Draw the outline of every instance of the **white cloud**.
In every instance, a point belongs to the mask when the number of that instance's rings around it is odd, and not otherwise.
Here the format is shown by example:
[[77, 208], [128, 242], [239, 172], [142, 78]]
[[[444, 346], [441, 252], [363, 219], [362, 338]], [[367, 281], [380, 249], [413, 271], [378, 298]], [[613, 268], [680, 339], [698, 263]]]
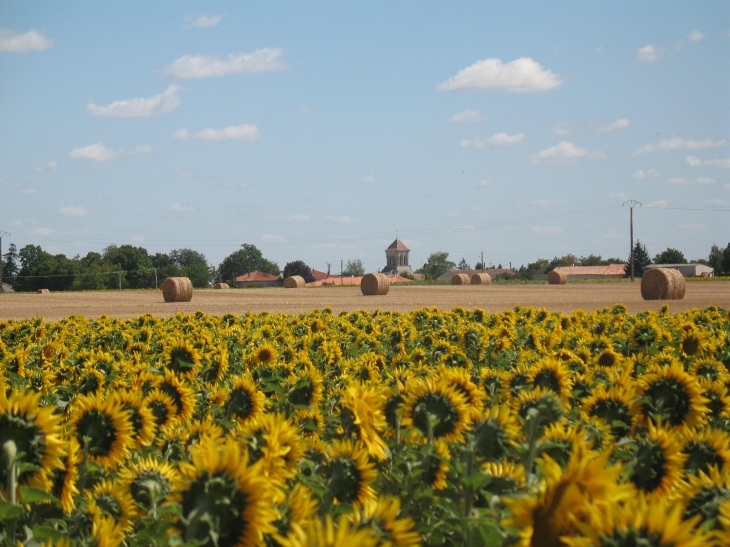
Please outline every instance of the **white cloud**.
[[685, 149], [694, 150], [723, 147], [729, 143], [725, 140], [713, 141], [709, 139], [701, 141], [696, 141], [691, 139], [675, 138], [670, 139], [662, 139], [658, 144], [649, 143], [644, 146], [633, 154], [634, 156], [657, 151], [675, 151]]
[[184, 55], [165, 68], [166, 74], [175, 78], [182, 79], [217, 77], [286, 69], [287, 65], [280, 61], [279, 57], [283, 54], [283, 48], [263, 48], [250, 53], [230, 54], [223, 60], [219, 57], [200, 55]]
[[652, 168], [645, 171], [643, 170], [638, 170], [634, 172], [631, 176], [636, 179], [643, 180], [652, 178], [656, 178], [660, 174], [658, 170]]
[[665, 200], [659, 200], [657, 201], [651, 202], [645, 205], [645, 207], [654, 208], [665, 208], [668, 206], [668, 202]]
[[500, 59], [494, 58], [482, 60], [460, 71], [454, 76], [437, 86], [437, 89], [452, 91], [479, 91], [536, 92], [545, 91], [559, 87], [563, 83], [560, 76], [545, 68], [531, 58], [523, 57], [504, 64]]
[[604, 133], [613, 132], [617, 131], [621, 129], [628, 128], [631, 124], [630, 120], [623, 118], [624, 119], [619, 119], [608, 125], [609, 126], [601, 127], [596, 131], [599, 133]]
[[39, 227], [29, 232], [29, 235], [36, 236], [46, 236], [55, 233], [55, 230], [53, 229], [43, 227]]
[[529, 158], [531, 163], [536, 163], [544, 161], [551, 161], [564, 163], [571, 162], [581, 158], [600, 159], [605, 159], [606, 157], [604, 153], [600, 151], [590, 151], [589, 149], [577, 147], [573, 143], [562, 141], [557, 145], [541, 151]]
[[58, 163], [54, 161], [53, 161], [46, 163], [46, 166], [41, 166], [35, 167], [35, 171], [38, 172], [56, 173]]
[[536, 234], [547, 235], [555, 235], [561, 233], [564, 229], [561, 227], [545, 226], [537, 225], [532, 227], [532, 232]]
[[684, 232], [688, 234], [698, 234], [702, 233], [708, 229], [708, 225], [704, 224], [694, 223], [687, 224], [679, 224], [678, 227], [680, 229]]
[[83, 207], [66, 206], [68, 207], [61, 207], [59, 210], [60, 215], [69, 216], [81, 217], [87, 215], [89, 212], [89, 210]]
[[494, 180], [490, 178], [488, 178], [480, 180], [480, 186], [486, 186], [494, 182]]
[[483, 141], [482, 141], [477, 138], [471, 140], [465, 139], [461, 139], [460, 146], [463, 148], [476, 148], [481, 149], [488, 145]]
[[697, 42], [701, 41], [704, 37], [703, 33], [697, 30], [693, 30], [688, 36], [691, 41]]
[[689, 166], [694, 167], [702, 166], [703, 162], [700, 158], [693, 156], [689, 156], [685, 159], [685, 163]]
[[356, 221], [349, 216], [340, 216], [338, 217], [330, 215], [328, 215], [324, 218], [333, 222], [340, 223], [352, 223]]
[[73, 149], [69, 154], [69, 158], [78, 159], [86, 159], [98, 162], [108, 161], [138, 154], [149, 154], [154, 148], [150, 145], [142, 145], [132, 150], [126, 150], [122, 149], [118, 150], [111, 149], [104, 146], [103, 142], [99, 142], [88, 146]]
[[166, 207], [166, 210], [169, 210], [175, 212], [190, 212], [194, 210], [193, 206], [182, 205], [180, 202], [176, 203]]
[[0, 51], [20, 53], [37, 50], [45, 50], [51, 48], [54, 44], [54, 40], [46, 37], [43, 33], [33, 29], [23, 33], [4, 28], [0, 28]]
[[523, 133], [516, 134], [511, 136], [504, 133], [499, 133], [494, 135], [487, 140], [487, 143], [493, 146], [509, 146], [517, 144], [525, 138]]
[[211, 16], [204, 14], [196, 18], [189, 17], [185, 17], [186, 24], [184, 28], [186, 29], [195, 28], [200, 28], [213, 27], [218, 25], [223, 18], [223, 15], [217, 14]]
[[698, 167], [703, 165], [708, 166], [713, 166], [721, 168], [730, 168], [730, 158], [718, 158], [710, 160], [703, 160], [697, 157], [693, 156], [688, 156], [685, 160], [686, 164], [693, 167]]
[[705, 201], [706, 205], [717, 206], [726, 206], [730, 205], [730, 202], [727, 201], [719, 198], [713, 198]]
[[473, 122], [479, 122], [484, 119], [484, 115], [478, 111], [474, 109], [467, 109], [463, 111], [455, 114], [448, 121], [458, 123]]
[[674, 177], [667, 180], [667, 184], [674, 185], [706, 185], [715, 184], [716, 180], [711, 178], [703, 177], [699, 177], [695, 179], [690, 179], [678, 177]]
[[177, 85], [171, 85], [161, 94], [154, 95], [148, 98], [135, 98], [127, 100], [116, 101], [106, 106], [99, 106], [92, 102], [88, 103], [86, 108], [89, 113], [95, 116], [122, 117], [147, 117], [159, 115], [174, 111], [181, 104], [181, 99], [177, 94], [180, 89]]
[[637, 62], [649, 62], [658, 61], [660, 52], [654, 45], [647, 45], [637, 50], [637, 54], [636, 58]]
[[557, 134], [563, 136], [561, 135], [566, 135], [569, 133], [569, 129], [570, 125], [568, 122], [562, 122], [554, 125], [552, 129]]
[[278, 235], [270, 234], [263, 234], [262, 236], [262, 240], [266, 242], [273, 243], [282, 243], [286, 241], [284, 237]]
[[257, 140], [259, 136], [259, 132], [258, 127], [254, 124], [249, 125], [245, 124], [237, 126], [229, 126], [221, 130], [208, 128], [196, 133], [192, 133], [187, 129], [180, 129], [173, 134], [173, 138], [181, 140], [186, 140], [192, 138], [207, 140], [224, 140], [241, 139], [253, 142]]
[[375, 177], [371, 174], [367, 174], [369, 175], [366, 175], [361, 178], [362, 182], [369, 183], [374, 183], [376, 182]]

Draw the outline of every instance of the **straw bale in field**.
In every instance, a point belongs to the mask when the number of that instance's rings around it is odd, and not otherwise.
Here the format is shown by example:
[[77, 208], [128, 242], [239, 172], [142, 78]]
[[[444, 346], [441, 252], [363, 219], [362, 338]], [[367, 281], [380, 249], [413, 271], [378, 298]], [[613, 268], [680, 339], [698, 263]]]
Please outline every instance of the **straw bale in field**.
[[37, 292], [37, 294], [49, 294], [50, 292], [50, 290], [48, 289], [38, 289]]
[[304, 277], [297, 275], [287, 277], [284, 281], [284, 288], [304, 288], [306, 283]]
[[163, 283], [161, 288], [165, 302], [190, 302], [192, 298], [193, 290], [192, 284], [189, 278], [185, 277], [167, 277]]
[[471, 285], [491, 285], [492, 281], [491, 276], [486, 273], [474, 273], [471, 278]]
[[565, 273], [554, 270], [550, 272], [549, 271], [547, 279], [549, 284], [554, 285], [565, 285], [567, 282], [567, 276]]
[[385, 295], [389, 292], [390, 282], [386, 275], [378, 273], [370, 273], [363, 276], [361, 283], [361, 290], [364, 295]]
[[452, 276], [451, 283], [453, 285], [470, 285], [470, 280], [468, 274], [462, 273], [457, 273]]
[[680, 300], [684, 298], [685, 292], [685, 281], [684, 277], [678, 270], [670, 268], [651, 268], [644, 273], [641, 283], [641, 292], [643, 300]]
[[228, 284], [226, 283], [216, 283], [213, 288], [219, 290], [229, 289], [230, 288]]

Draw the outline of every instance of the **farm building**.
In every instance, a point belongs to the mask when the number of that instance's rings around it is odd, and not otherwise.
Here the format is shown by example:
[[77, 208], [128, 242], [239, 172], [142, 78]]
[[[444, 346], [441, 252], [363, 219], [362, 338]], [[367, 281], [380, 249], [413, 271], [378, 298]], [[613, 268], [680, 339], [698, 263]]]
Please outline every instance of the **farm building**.
[[492, 279], [499, 275], [506, 274], [512, 276], [516, 275], [514, 271], [504, 268], [491, 268], [489, 269], [480, 270], [472, 269], [452, 269], [447, 271], [436, 279], [440, 281], [450, 281], [455, 274], [465, 274], [470, 278], [476, 273], [488, 273]]
[[330, 277], [332, 277], [329, 273], [321, 271], [314, 269], [312, 269], [312, 274], [316, 282], [317, 281], [321, 281], [326, 279]]
[[[568, 280], [591, 279], [603, 279], [620, 278], [624, 277], [626, 264], [613, 264], [601, 266], [580, 266], [558, 267], [553, 270], [565, 274]], [[543, 275], [542, 279], [547, 279], [547, 275]]]
[[414, 274], [409, 263], [409, 255], [410, 249], [403, 244], [403, 242], [396, 238], [392, 244], [385, 250], [386, 258], [386, 266], [381, 271], [381, 273], [392, 275], [397, 275], [406, 273], [412, 276]]
[[238, 277], [237, 276], [236, 281], [238, 288], [257, 287], [262, 287], [283, 286], [283, 280], [279, 276], [275, 276], [264, 272], [254, 271]]
[[689, 264], [655, 264], [649, 265], [644, 268], [645, 273], [648, 269], [657, 268], [669, 268], [678, 270], [685, 277], [714, 277], [714, 268], [698, 263], [691, 263]]

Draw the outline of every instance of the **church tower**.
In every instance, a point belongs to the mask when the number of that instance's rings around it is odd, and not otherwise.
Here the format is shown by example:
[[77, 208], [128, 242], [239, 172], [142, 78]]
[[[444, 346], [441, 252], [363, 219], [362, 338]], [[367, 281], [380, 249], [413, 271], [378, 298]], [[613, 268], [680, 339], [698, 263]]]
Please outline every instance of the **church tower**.
[[380, 272], [388, 274], [395, 275], [403, 273], [407, 273], [413, 275], [409, 262], [409, 255], [410, 249], [403, 244], [398, 238], [385, 250], [386, 256], [386, 267]]

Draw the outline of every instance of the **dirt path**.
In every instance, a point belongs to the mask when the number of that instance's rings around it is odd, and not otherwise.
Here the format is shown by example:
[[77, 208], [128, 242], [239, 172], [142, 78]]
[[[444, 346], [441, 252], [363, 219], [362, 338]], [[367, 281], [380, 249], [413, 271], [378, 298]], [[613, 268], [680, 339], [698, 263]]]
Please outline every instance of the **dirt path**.
[[[229, 312], [240, 314], [247, 311], [299, 313], [328, 306], [336, 313], [361, 309], [374, 310], [378, 308], [403, 311], [433, 306], [444, 309], [460, 306], [470, 309], [477, 307], [490, 311], [499, 311], [519, 305], [542, 307], [555, 311], [569, 312], [576, 309], [594, 310], [623, 302], [631, 313], [647, 310], [658, 310], [665, 301], [642, 301], [638, 283], [569, 284], [564, 286], [532, 285], [451, 286], [393, 286], [387, 296], [363, 296], [359, 287], [286, 289], [278, 288], [234, 290], [196, 290], [191, 303], [164, 303], [161, 292], [156, 290], [54, 293], [45, 295], [31, 294], [0, 294], [0, 319], [19, 319], [42, 315], [48, 320], [55, 320], [74, 314], [95, 318], [103, 314], [119, 317], [133, 317], [148, 313], [158, 316], [169, 316], [179, 312], [193, 312], [200, 310], [210, 314], [219, 315]], [[676, 312], [695, 307], [718, 306], [726, 309], [730, 308], [730, 281], [688, 282], [685, 297], [682, 301], [668, 301], [671, 311]]]

